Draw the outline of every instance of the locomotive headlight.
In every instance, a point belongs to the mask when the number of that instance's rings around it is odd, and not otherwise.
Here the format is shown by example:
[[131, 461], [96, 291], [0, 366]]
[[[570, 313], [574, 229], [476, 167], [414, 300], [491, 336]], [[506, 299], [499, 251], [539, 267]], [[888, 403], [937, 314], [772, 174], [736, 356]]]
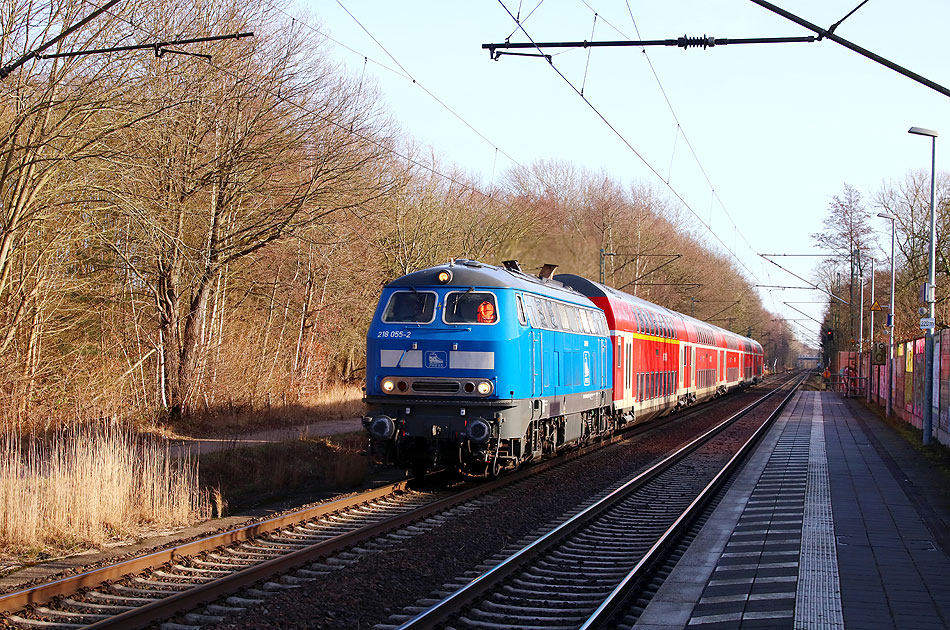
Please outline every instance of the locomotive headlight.
[[452, 272], [448, 270], [443, 270], [438, 273], [437, 278], [438, 282], [442, 284], [447, 284], [452, 278]]
[[478, 383], [477, 388], [478, 393], [482, 395], [486, 395], [490, 394], [493, 390], [493, 384], [489, 381], [483, 381]]
[[395, 383], [392, 379], [386, 378], [381, 383], [381, 389], [386, 393], [392, 393], [395, 388]]

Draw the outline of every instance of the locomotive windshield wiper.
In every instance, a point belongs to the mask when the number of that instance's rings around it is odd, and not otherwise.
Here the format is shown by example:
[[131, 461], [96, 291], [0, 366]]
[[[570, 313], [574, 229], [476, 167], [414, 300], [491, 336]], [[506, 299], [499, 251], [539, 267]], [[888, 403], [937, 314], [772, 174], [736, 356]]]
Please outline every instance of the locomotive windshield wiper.
[[[457, 298], [454, 303], [452, 312], [453, 316], [458, 314], [457, 313], [458, 308], [460, 301], [461, 300]], [[468, 294], [474, 291], [474, 287], [469, 287], [464, 293], [464, 294]]]

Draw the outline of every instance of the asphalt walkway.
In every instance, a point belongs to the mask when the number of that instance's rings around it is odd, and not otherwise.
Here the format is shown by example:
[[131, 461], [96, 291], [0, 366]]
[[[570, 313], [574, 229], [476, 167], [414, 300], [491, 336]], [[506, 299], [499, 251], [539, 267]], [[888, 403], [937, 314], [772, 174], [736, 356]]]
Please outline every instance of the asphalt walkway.
[[178, 457], [186, 453], [201, 455], [222, 450], [295, 440], [304, 437], [319, 437], [363, 431], [360, 418], [341, 420], [327, 420], [304, 425], [217, 438], [207, 438], [170, 441], [170, 451], [173, 457]]

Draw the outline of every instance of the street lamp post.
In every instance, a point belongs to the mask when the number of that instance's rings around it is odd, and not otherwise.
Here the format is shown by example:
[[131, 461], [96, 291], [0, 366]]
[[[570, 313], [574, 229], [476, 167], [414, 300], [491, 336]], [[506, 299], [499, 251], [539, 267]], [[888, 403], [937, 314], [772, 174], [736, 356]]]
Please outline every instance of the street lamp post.
[[[930, 137], [932, 142], [932, 159], [930, 213], [930, 228], [928, 274], [928, 279], [925, 293], [925, 297], [929, 307], [929, 317], [933, 320], [935, 316], [935, 257], [936, 223], [934, 198], [935, 194], [935, 144], [938, 133], [932, 130], [918, 127], [911, 127], [908, 133]], [[934, 328], [929, 326], [926, 330], [925, 345], [925, 376], [923, 422], [923, 444], [927, 446], [931, 442], [933, 412], [932, 408], [933, 402]]]
[[894, 329], [895, 323], [894, 319], [895, 269], [894, 264], [895, 242], [895, 224], [897, 216], [891, 213], [881, 212], [877, 216], [887, 219], [891, 221], [891, 243], [890, 266], [890, 295], [889, 310], [887, 318], [887, 326], [889, 329], [889, 339], [888, 372], [886, 402], [886, 413], [889, 418], [892, 414], [893, 410], [892, 403], [892, 395], [894, 376]]
[[866, 402], [871, 403], [871, 379], [874, 372], [872, 362], [872, 358], [874, 351], [875, 336], [874, 321], [875, 287], [875, 270], [874, 272], [875, 259], [872, 257], [870, 261], [871, 265], [870, 296], [872, 305], [869, 313], [870, 317], [869, 326], [869, 345], [868, 368], [868, 379], [866, 383]]

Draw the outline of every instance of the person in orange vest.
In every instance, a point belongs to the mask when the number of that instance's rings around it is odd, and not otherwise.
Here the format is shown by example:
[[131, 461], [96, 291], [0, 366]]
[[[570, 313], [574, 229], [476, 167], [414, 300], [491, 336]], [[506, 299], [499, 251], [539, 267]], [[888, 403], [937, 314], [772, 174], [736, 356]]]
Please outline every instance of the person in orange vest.
[[831, 375], [830, 369], [826, 366], [822, 375], [823, 377], [823, 383], [824, 389], [827, 389], [830, 381]]
[[495, 309], [493, 304], [486, 300], [479, 304], [477, 311], [477, 323], [495, 323]]

